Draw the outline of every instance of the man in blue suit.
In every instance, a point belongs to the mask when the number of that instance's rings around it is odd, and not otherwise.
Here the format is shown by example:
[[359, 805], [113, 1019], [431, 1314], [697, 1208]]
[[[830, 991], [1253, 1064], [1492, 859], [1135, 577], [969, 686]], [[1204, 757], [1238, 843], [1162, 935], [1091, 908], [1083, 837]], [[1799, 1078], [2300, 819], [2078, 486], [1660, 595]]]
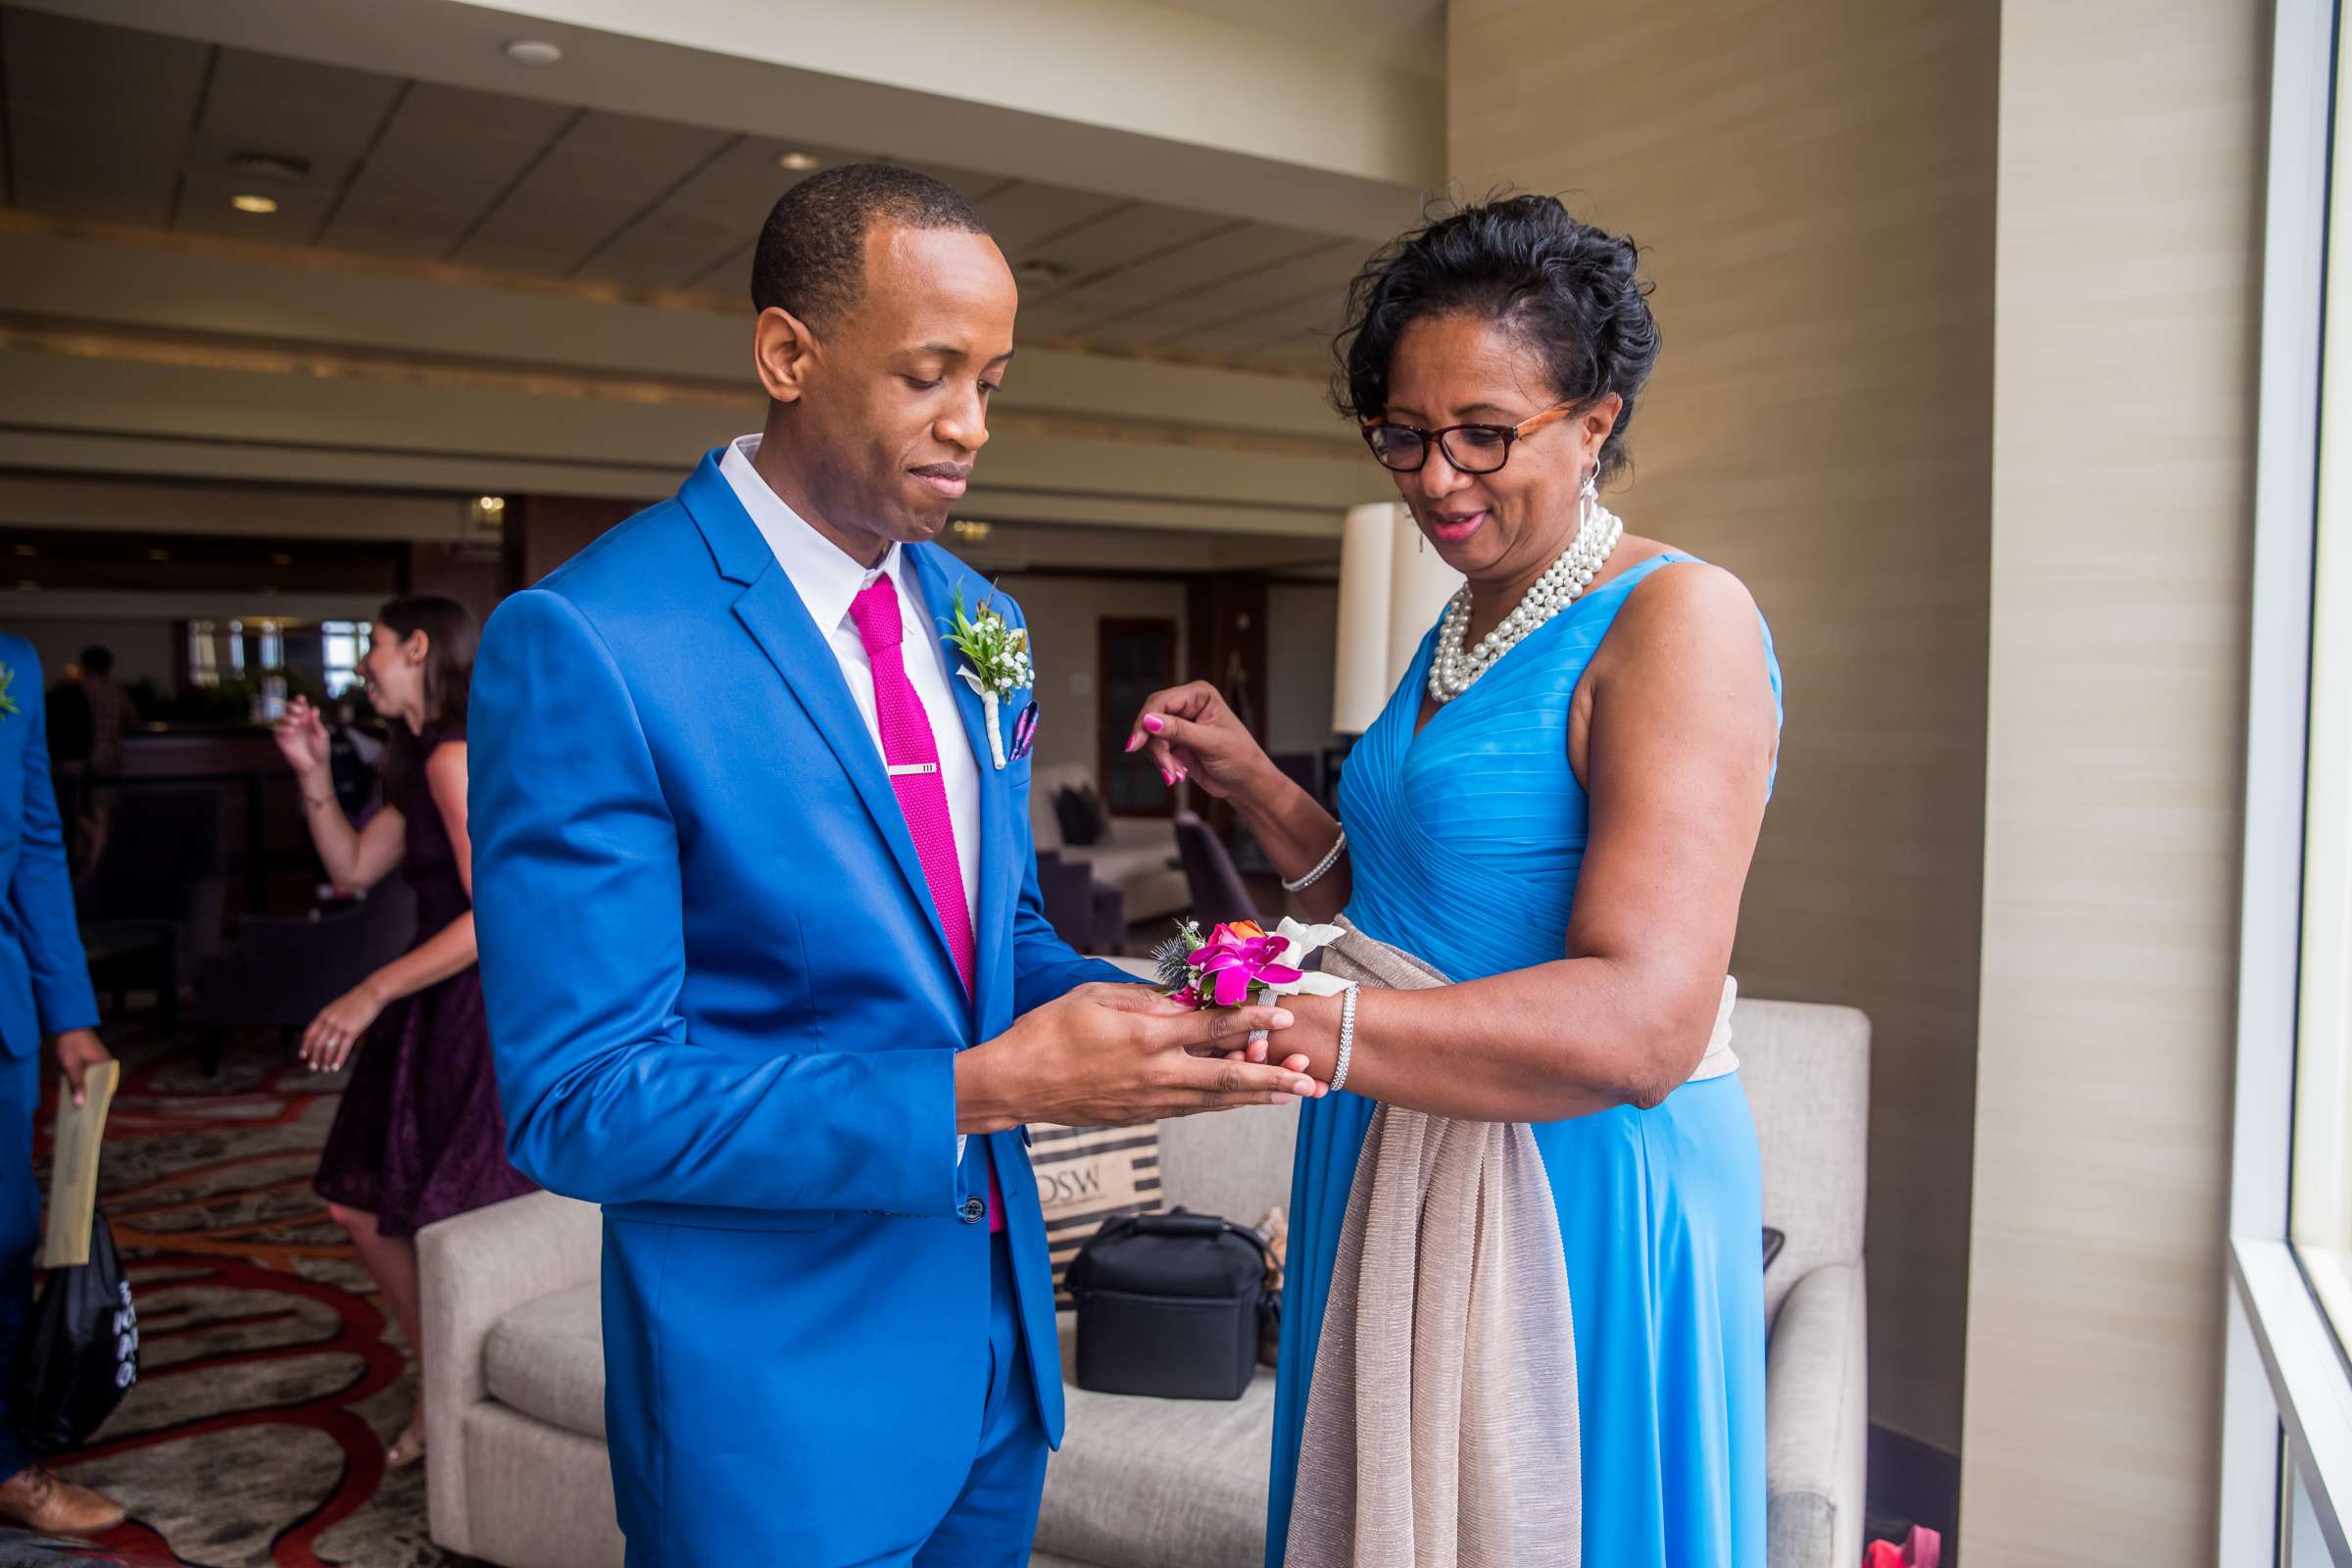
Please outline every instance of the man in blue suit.
[[40, 1240], [40, 1201], [32, 1170], [32, 1134], [43, 1079], [40, 1043], [48, 1035], [78, 1104], [86, 1070], [112, 1057], [95, 1031], [98, 1012], [78, 933], [47, 747], [41, 670], [35, 649], [22, 638], [0, 632], [0, 776], [8, 781], [0, 801], [0, 869], [8, 894], [0, 912], [0, 1519], [54, 1536], [90, 1536], [111, 1529], [126, 1517], [123, 1508], [94, 1492], [66, 1482], [31, 1460], [5, 1401], [31, 1298], [33, 1254]]
[[1063, 1420], [1051, 1277], [1023, 1125], [1112, 1123], [1287, 1100], [1315, 1086], [1286, 1067], [1223, 1059], [1250, 1029], [1287, 1026], [1279, 1008], [1192, 1013], [1062, 945], [1042, 917], [1026, 806], [1031, 762], [1000, 714], [1004, 766], [943, 639], [956, 595], [972, 609], [990, 587], [934, 543], [986, 439], [986, 405], [1013, 354], [1014, 280], [978, 218], [955, 191], [917, 172], [869, 164], [812, 175], [775, 204], [754, 258], [755, 368], [769, 401], [762, 432], [709, 454], [676, 497], [626, 521], [491, 617], [473, 675], [471, 816], [481, 963], [514, 1163], [551, 1189], [603, 1204], [608, 1435], [630, 1565], [1026, 1564], [1046, 1460]]

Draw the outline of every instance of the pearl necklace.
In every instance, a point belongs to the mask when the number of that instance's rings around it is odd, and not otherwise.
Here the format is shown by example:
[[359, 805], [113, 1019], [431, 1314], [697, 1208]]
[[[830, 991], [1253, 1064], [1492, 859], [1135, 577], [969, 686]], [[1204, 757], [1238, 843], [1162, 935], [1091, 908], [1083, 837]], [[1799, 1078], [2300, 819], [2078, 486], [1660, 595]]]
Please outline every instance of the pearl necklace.
[[1597, 503], [1589, 503], [1577, 536], [1505, 617], [1473, 648], [1465, 648], [1472, 597], [1467, 583], [1450, 598], [1442, 621], [1427, 680], [1428, 696], [1441, 706], [1454, 700], [1520, 642], [1580, 598], [1624, 535], [1623, 521]]

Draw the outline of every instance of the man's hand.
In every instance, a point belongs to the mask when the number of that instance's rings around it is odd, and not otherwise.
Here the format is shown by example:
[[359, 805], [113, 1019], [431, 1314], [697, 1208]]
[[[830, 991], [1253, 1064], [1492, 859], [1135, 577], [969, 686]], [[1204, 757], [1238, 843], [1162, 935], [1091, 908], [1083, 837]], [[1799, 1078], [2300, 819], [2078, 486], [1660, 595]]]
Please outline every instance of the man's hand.
[[94, 1030], [86, 1028], [64, 1031], [55, 1037], [54, 1048], [60, 1064], [68, 1079], [74, 1104], [78, 1106], [86, 1102], [85, 1076], [89, 1068], [113, 1060], [113, 1056]]
[[1278, 1066], [1226, 1059], [1224, 1053], [1244, 1048], [1251, 1029], [1281, 1031], [1294, 1021], [1287, 1008], [1272, 1006], [1194, 1010], [1143, 986], [1103, 983], [1087, 985], [1023, 1016], [1004, 1034], [956, 1057], [957, 1127], [963, 1133], [992, 1132], [1035, 1120], [1070, 1125], [1127, 1125], [1177, 1115], [1312, 1098], [1320, 1089], [1313, 1079]]

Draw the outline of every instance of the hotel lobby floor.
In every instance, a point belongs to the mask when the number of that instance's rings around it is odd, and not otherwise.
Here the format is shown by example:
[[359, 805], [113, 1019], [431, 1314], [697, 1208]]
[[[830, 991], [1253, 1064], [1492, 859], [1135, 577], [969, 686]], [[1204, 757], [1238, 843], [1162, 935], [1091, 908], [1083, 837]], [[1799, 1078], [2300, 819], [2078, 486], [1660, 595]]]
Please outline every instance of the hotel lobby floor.
[[104, 1030], [125, 1066], [107, 1131], [100, 1196], [133, 1282], [141, 1333], [141, 1379], [88, 1446], [51, 1461], [66, 1478], [106, 1491], [131, 1509], [131, 1520], [91, 1546], [47, 1548], [30, 1537], [0, 1535], [0, 1568], [63, 1562], [297, 1568], [345, 1563], [369, 1568], [455, 1568], [466, 1561], [439, 1550], [426, 1537], [423, 1466], [388, 1473], [383, 1447], [404, 1422], [415, 1394], [398, 1333], [375, 1303], [372, 1287], [309, 1183], [340, 1095], [340, 1078], [301, 1070], [271, 1033], [233, 1038], [219, 1078], [198, 1074], [191, 1032], [170, 1046], [157, 1040], [148, 1014], [134, 1013]]

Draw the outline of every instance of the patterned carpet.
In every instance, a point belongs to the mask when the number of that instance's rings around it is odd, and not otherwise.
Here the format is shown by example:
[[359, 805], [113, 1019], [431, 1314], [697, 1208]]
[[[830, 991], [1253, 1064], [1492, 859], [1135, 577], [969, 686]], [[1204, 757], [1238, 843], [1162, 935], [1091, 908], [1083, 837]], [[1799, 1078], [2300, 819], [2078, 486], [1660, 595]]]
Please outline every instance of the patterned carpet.
[[141, 1325], [141, 1379], [88, 1446], [51, 1461], [63, 1476], [105, 1491], [131, 1508], [131, 1520], [96, 1543], [105, 1550], [49, 1555], [28, 1540], [0, 1537], [0, 1564], [59, 1561], [294, 1568], [339, 1563], [370, 1568], [451, 1568], [464, 1563], [426, 1539], [423, 1466], [388, 1473], [383, 1448], [404, 1423], [416, 1396], [401, 1339], [309, 1181], [338, 1102], [341, 1078], [304, 1071], [272, 1032], [232, 1039], [220, 1076], [206, 1081], [196, 1069], [191, 1036], [168, 1047], [137, 1014], [105, 1030], [125, 1070], [108, 1127], [100, 1196], [132, 1279]]

